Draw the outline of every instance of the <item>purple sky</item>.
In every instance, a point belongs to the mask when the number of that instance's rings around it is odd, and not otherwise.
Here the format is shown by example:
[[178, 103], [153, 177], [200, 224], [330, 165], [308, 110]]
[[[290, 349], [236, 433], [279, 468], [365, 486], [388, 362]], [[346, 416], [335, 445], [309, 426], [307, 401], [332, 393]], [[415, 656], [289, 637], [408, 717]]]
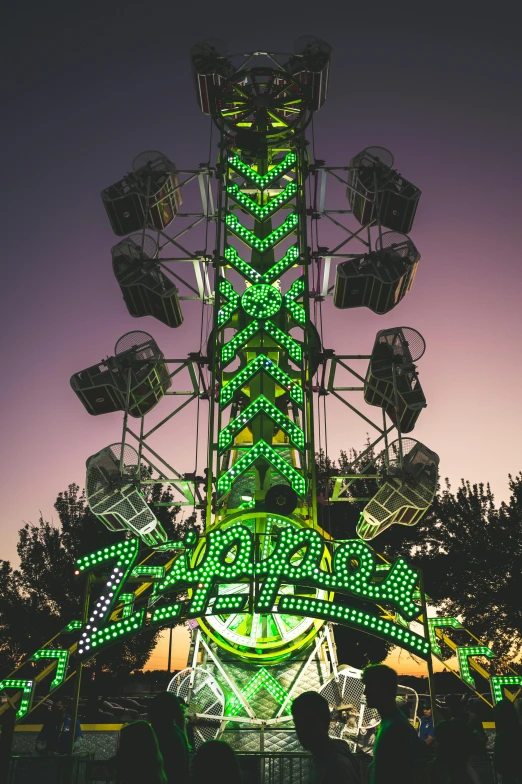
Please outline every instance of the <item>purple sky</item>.
[[[150, 318], [139, 320], [129, 317], [111, 271], [110, 248], [115, 242], [98, 193], [130, 169], [133, 156], [144, 149], [161, 149], [181, 168], [193, 168], [208, 157], [209, 120], [199, 113], [192, 87], [187, 50], [192, 43], [209, 36], [227, 39], [231, 51], [259, 49], [289, 50], [295, 37], [312, 32], [328, 40], [334, 48], [329, 98], [315, 121], [317, 155], [331, 165], [343, 165], [366, 145], [390, 147], [400, 171], [423, 190], [412, 236], [423, 257], [410, 295], [391, 313], [381, 318], [365, 310], [335, 311], [331, 300], [324, 305], [325, 345], [339, 353], [369, 353], [377, 330], [398, 324], [416, 327], [426, 339], [428, 349], [418, 368], [428, 402], [413, 435], [440, 455], [442, 476], [490, 482], [498, 499], [507, 497], [507, 473], [521, 470], [520, 447], [521, 220], [520, 167], [522, 157], [519, 88], [521, 60], [513, 18], [497, 4], [493, 20], [469, 4], [472, 14], [439, 5], [430, 18], [419, 18], [419, 4], [371, 4], [367, 10], [335, 10], [334, 3], [299, 3], [280, 12], [255, 5], [260, 20], [247, 22], [238, 3], [233, 16], [216, 4], [197, 3], [179, 12], [173, 2], [131, 3], [117, 1], [78, 8], [64, 2], [13, 8], [2, 75], [9, 109], [3, 131], [3, 332], [6, 336], [2, 415], [1, 558], [14, 558], [18, 527], [25, 521], [56, 517], [52, 505], [58, 492], [74, 481], [83, 485], [85, 458], [121, 437], [121, 416], [89, 417], [68, 386], [71, 374], [112, 353], [117, 337], [133, 328], [151, 331], [166, 354], [176, 358], [198, 349], [200, 304], [187, 303], [183, 328], [170, 331]], [[161, 436], [162, 453], [182, 472], [194, 469], [195, 407]], [[363, 444], [367, 427], [333, 404], [328, 415], [329, 454]]]

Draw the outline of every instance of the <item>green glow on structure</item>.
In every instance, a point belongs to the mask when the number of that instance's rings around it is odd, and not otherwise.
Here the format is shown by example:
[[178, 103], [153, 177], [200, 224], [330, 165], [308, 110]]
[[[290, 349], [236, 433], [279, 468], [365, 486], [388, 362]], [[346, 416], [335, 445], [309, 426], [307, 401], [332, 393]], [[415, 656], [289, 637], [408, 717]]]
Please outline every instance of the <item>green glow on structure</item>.
[[30, 680], [11, 678], [0, 681], [0, 691], [10, 688], [22, 690], [22, 693], [19, 706], [16, 715], [16, 719], [20, 720], [27, 714], [32, 703], [34, 692], [35, 684], [34, 680]]
[[218, 314], [218, 326], [221, 327], [228, 321], [239, 306], [240, 297], [236, 292], [230, 282], [223, 278], [219, 278], [219, 292], [228, 302], [220, 307]]
[[183, 549], [183, 543], [179, 541], [170, 541], [158, 546], [155, 545], [154, 549], [156, 552], [163, 551], [168, 551], [174, 549]]
[[90, 639], [90, 644], [92, 648], [98, 648], [103, 645], [112, 642], [116, 639], [121, 637], [126, 634], [133, 633], [139, 630], [143, 624], [144, 618], [144, 609], [127, 618], [110, 624], [92, 633]]
[[303, 278], [299, 278], [294, 281], [288, 292], [284, 296], [284, 303], [294, 320], [300, 325], [304, 325], [306, 322], [306, 314], [302, 306], [295, 302], [294, 300], [303, 294], [305, 290], [305, 284]]
[[276, 280], [285, 272], [296, 264], [299, 259], [300, 254], [297, 245], [293, 245], [287, 251], [284, 256], [262, 275], [257, 271], [247, 262], [239, 256], [238, 252], [232, 246], [227, 246], [224, 253], [227, 263], [252, 283], [272, 283]]
[[265, 459], [290, 482], [291, 486], [298, 495], [303, 496], [306, 492], [306, 481], [296, 470], [269, 445], [265, 441], [261, 439], [253, 446], [224, 474], [219, 479], [217, 483], [218, 492], [225, 495], [230, 489], [233, 482], [251, 466], [254, 461], [261, 457]]
[[303, 432], [297, 425], [274, 406], [264, 395], [260, 395], [234, 420], [221, 430], [218, 440], [220, 453], [232, 446], [234, 437], [247, 425], [249, 421], [259, 414], [264, 414], [270, 417], [280, 429], [286, 433], [296, 448], [302, 451], [305, 445]]
[[48, 690], [53, 691], [64, 682], [68, 664], [69, 656], [69, 651], [61, 649], [40, 649], [33, 654], [29, 659], [29, 661], [38, 661], [42, 659], [56, 659], [57, 661], [55, 676]]
[[[401, 559], [393, 563], [380, 582], [375, 581], [378, 565], [371, 547], [359, 540], [347, 540], [336, 544], [330, 569], [322, 568], [326, 543], [315, 529], [294, 527], [286, 518], [271, 514], [267, 518], [267, 531], [277, 524], [281, 528], [271, 553], [264, 547], [258, 562], [252, 530], [240, 523], [210, 531], [199, 543], [202, 547], [196, 564], [192, 549], [199, 544], [194, 532], [189, 532], [185, 541], [186, 548], [180, 552], [162, 581], [157, 583], [156, 601], [172, 593], [191, 591], [186, 608], [180, 603], [154, 607], [149, 625], [168, 623], [174, 619], [244, 612], [248, 592], [219, 594], [218, 586], [256, 581], [260, 589], [252, 609], [256, 613], [277, 613], [322, 618], [365, 630], [425, 657], [430, 643], [403, 626], [381, 618], [377, 606], [374, 615], [330, 602], [280, 592], [281, 585], [293, 585], [302, 593], [302, 586], [357, 596], [361, 599], [392, 606], [405, 618], [417, 618], [422, 609], [411, 601], [419, 575]], [[106, 612], [100, 611], [99, 628], [90, 626], [80, 644], [79, 653], [90, 659], [103, 647], [143, 628], [145, 617], [143, 610], [117, 622], [105, 621]], [[259, 442], [246, 453], [251, 460], [256, 460], [256, 447], [267, 448], [264, 442]], [[294, 472], [304, 487], [304, 480], [288, 462], [283, 463]], [[273, 449], [269, 448], [276, 462], [283, 460]], [[238, 471], [238, 463], [232, 469]]]
[[475, 688], [475, 683], [469, 668], [469, 657], [484, 656], [489, 659], [497, 657], [496, 655], [488, 646], [465, 646], [463, 647], [458, 647], [457, 652], [461, 677], [467, 684]]
[[228, 162], [230, 167], [245, 179], [250, 181], [258, 190], [264, 190], [281, 177], [288, 173], [295, 165], [297, 161], [297, 156], [294, 152], [289, 152], [282, 161], [272, 168], [264, 175], [260, 175], [253, 169], [241, 160], [237, 154], [230, 157]]
[[299, 365], [302, 361], [302, 347], [292, 338], [281, 330], [271, 321], [267, 320], [264, 324], [264, 330], [278, 343], [287, 350], [290, 357], [293, 360]]
[[234, 394], [244, 386], [259, 372], [266, 372], [284, 389], [288, 391], [291, 399], [301, 407], [303, 403], [303, 392], [302, 388], [292, 381], [292, 379], [264, 354], [260, 354], [237, 374], [220, 392], [220, 408], [223, 409], [232, 401]]
[[161, 623], [169, 620], [178, 618], [180, 615], [182, 607], [181, 603], [175, 603], [169, 605], [157, 608], [154, 610], [152, 618], [152, 623]]
[[131, 573], [131, 578], [144, 577], [149, 577], [152, 579], [163, 579], [165, 571], [164, 566], [146, 565], [135, 566]]
[[346, 606], [321, 600], [316, 600], [286, 595], [280, 598], [279, 605], [279, 612], [290, 613], [333, 620], [372, 634], [402, 647], [416, 655], [426, 659], [429, 654], [429, 643], [423, 638], [403, 627], [398, 626], [386, 620]]
[[239, 595], [222, 595], [217, 597], [213, 606], [213, 612], [222, 612], [226, 613], [233, 612], [240, 612], [243, 610], [248, 598], [247, 594], [243, 594]]
[[[400, 558], [393, 565], [383, 582], [374, 582], [376, 563], [372, 550], [360, 540], [348, 540], [338, 545], [334, 552], [332, 572], [324, 572], [320, 567], [324, 543], [318, 532], [310, 529], [296, 529], [288, 526], [280, 534], [275, 547], [269, 557], [256, 564], [256, 575], [265, 578], [257, 603], [259, 612], [270, 612], [282, 582], [303, 583], [331, 591], [349, 592], [362, 598], [389, 603], [395, 606], [406, 619], [413, 619], [419, 615], [419, 607], [411, 600], [419, 574]], [[304, 549], [304, 555], [297, 565], [293, 559], [294, 553]]]
[[95, 567], [102, 563], [116, 559], [126, 565], [130, 564], [132, 557], [136, 554], [138, 546], [138, 540], [134, 538], [109, 546], [90, 554], [76, 560], [76, 565], [79, 571], [84, 571]]
[[[76, 563], [79, 570], [95, 568], [101, 564], [111, 560], [115, 562], [104, 589], [104, 593], [97, 600], [78, 643], [78, 652], [81, 657], [93, 648], [107, 641], [103, 635], [110, 629], [121, 628], [121, 623], [128, 624], [134, 616], [114, 624], [104, 625], [110, 615], [122, 586], [128, 578], [134, 564], [138, 551], [139, 539], [133, 538], [105, 548], [85, 557], [78, 559]], [[101, 631], [98, 627], [104, 627]]]
[[222, 347], [222, 361], [225, 365], [232, 361], [236, 355], [237, 351], [243, 347], [247, 342], [253, 338], [260, 328], [260, 324], [254, 319], [249, 325], [239, 332], [229, 341]]
[[262, 254], [279, 244], [283, 239], [296, 229], [299, 222], [299, 218], [296, 212], [291, 212], [283, 223], [272, 231], [268, 236], [263, 239], [258, 238], [251, 230], [244, 226], [234, 214], [230, 213], [226, 214], [226, 224], [233, 233], [246, 244]]
[[463, 629], [462, 625], [456, 618], [448, 617], [442, 618], [428, 618], [429, 637], [431, 649], [433, 654], [439, 657], [442, 657], [442, 652], [438, 642], [435, 629], [440, 628], [446, 628]]
[[82, 628], [82, 621], [78, 620], [73, 620], [68, 623], [61, 631], [61, 633], [70, 633], [74, 631], [78, 630]]
[[495, 704], [499, 702], [504, 698], [503, 689], [506, 686], [515, 686], [522, 690], [522, 675], [507, 676], [492, 676], [490, 680], [491, 684], [493, 700]]
[[[265, 689], [277, 702], [281, 706], [289, 701], [289, 696], [287, 692], [269, 672], [262, 666], [251, 680], [247, 684], [243, 690], [242, 695], [248, 704], [261, 689]], [[235, 696], [227, 703], [226, 714], [232, 716], [237, 716], [244, 708], [242, 702]]]
[[135, 599], [135, 593], [124, 593], [119, 596], [119, 600], [123, 603], [122, 618], [127, 618], [132, 616]]
[[248, 211], [255, 219], [262, 222], [266, 220], [287, 203], [297, 194], [297, 184], [292, 180], [281, 193], [275, 196], [262, 206], [258, 204], [240, 189], [237, 184], [233, 183], [227, 186], [227, 194], [242, 207]]
[[269, 318], [276, 314], [281, 309], [282, 303], [282, 297], [279, 291], [273, 286], [266, 284], [254, 284], [246, 289], [241, 297], [241, 305], [244, 311], [250, 316], [254, 318], [264, 319]]

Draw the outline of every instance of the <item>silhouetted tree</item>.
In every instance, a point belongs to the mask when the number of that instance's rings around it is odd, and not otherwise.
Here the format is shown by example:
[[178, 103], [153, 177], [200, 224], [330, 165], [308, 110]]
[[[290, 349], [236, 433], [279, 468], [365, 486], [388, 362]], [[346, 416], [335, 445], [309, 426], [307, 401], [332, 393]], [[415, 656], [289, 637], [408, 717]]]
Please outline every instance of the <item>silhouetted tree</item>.
[[[55, 505], [61, 525], [55, 526], [41, 517], [37, 525], [28, 523], [19, 532], [18, 552], [20, 567], [14, 570], [8, 561], [0, 561], [0, 667], [3, 676], [24, 657], [30, 654], [57, 633], [71, 620], [80, 618], [83, 598], [83, 580], [74, 576], [75, 562], [77, 558], [125, 538], [125, 532], [111, 532], [92, 514], [86, 502], [85, 493], [74, 483], [65, 491], [59, 493]], [[158, 631], [145, 631], [128, 642], [118, 643], [97, 656], [95, 666], [97, 670], [106, 670], [116, 673], [126, 673], [145, 665], [157, 641]], [[180, 506], [156, 506], [155, 512], [171, 540], [180, 539], [188, 527], [194, 524], [194, 515], [181, 522], [175, 522]], [[172, 490], [159, 485], [152, 485], [145, 497], [154, 504], [173, 502]]]

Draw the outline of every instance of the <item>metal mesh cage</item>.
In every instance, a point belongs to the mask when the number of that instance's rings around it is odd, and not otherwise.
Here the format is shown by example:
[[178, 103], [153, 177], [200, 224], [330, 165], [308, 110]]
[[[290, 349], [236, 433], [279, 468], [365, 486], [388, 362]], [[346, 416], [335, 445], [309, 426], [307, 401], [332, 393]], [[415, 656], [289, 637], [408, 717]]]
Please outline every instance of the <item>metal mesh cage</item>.
[[334, 295], [334, 305], [341, 309], [360, 307], [367, 307], [377, 314], [385, 314], [394, 308], [403, 298], [412, 286], [420, 259], [420, 255], [411, 240], [405, 235], [395, 232], [385, 232], [376, 240], [376, 250], [367, 254], [349, 259], [337, 265]]
[[[140, 251], [141, 257], [144, 257], [148, 259], [153, 259], [157, 256], [159, 248], [158, 237], [146, 232], [138, 232], [131, 235], [121, 242], [123, 243], [127, 241], [132, 243]], [[110, 251], [113, 255], [114, 248]]]
[[94, 515], [110, 530], [128, 530], [144, 539], [147, 544], [160, 544], [166, 540], [166, 535], [157, 519], [138, 489], [139, 483], [139, 459], [137, 451], [130, 445], [124, 444], [122, 461], [122, 443], [116, 443], [105, 448], [87, 460], [86, 489], [87, 502]]
[[317, 112], [323, 105], [327, 95], [330, 63], [332, 48], [327, 42], [315, 36], [307, 35], [299, 38], [294, 42], [294, 49], [295, 55], [285, 64], [284, 68], [302, 83], [308, 86], [311, 102], [311, 108]]
[[117, 370], [110, 367], [110, 361], [108, 360], [74, 374], [70, 380], [71, 387], [90, 415], [97, 415], [119, 411], [123, 411], [125, 407], [125, 397], [120, 377]]
[[378, 146], [373, 146], [366, 148], [353, 158], [349, 165], [359, 168], [359, 177], [363, 177], [365, 187], [371, 192], [375, 191], [375, 183], [374, 174], [376, 175], [378, 187], [384, 184], [393, 176], [394, 172], [392, 168], [394, 163], [394, 156], [388, 149]]
[[136, 156], [133, 165], [134, 171], [102, 191], [102, 199], [114, 232], [119, 236], [127, 235], [147, 227], [163, 230], [170, 224], [177, 214], [182, 201], [176, 166], [163, 153], [156, 151], [147, 151]]
[[155, 150], [145, 151], [137, 155], [133, 160], [133, 170], [136, 174], [143, 175], [159, 174], [167, 175], [169, 172], [176, 171], [175, 165], [162, 153]]
[[217, 39], [207, 39], [192, 47], [191, 56], [193, 75], [197, 98], [201, 111], [205, 114], [211, 114], [215, 107], [215, 91], [225, 80], [233, 75], [235, 69], [226, 57], [227, 47], [225, 43]]
[[320, 692], [328, 702], [332, 711], [332, 719], [329, 732], [331, 737], [342, 739], [348, 742], [353, 752], [357, 750], [357, 743], [361, 734], [365, 734], [367, 730], [379, 723], [379, 715], [376, 710], [367, 708], [363, 694], [364, 686], [361, 678], [362, 672], [354, 668], [346, 666], [340, 666], [337, 676], [333, 676], [321, 687]]
[[146, 332], [129, 332], [122, 336], [116, 344], [115, 350], [116, 356], [73, 375], [70, 382], [73, 389], [89, 413], [94, 415], [125, 410], [128, 396], [128, 413], [134, 417], [141, 417], [150, 411], [162, 398], [172, 382], [162, 353], [153, 338]]
[[124, 354], [130, 351], [139, 359], [152, 359], [160, 356], [161, 353], [154, 340], [150, 334], [142, 331], [130, 331], [119, 338], [115, 346], [114, 351], [116, 355]]
[[380, 146], [371, 146], [366, 148], [354, 158], [361, 164], [365, 166], [382, 165], [391, 168], [394, 163], [394, 156], [388, 149]]
[[401, 443], [397, 440], [390, 444], [387, 451], [383, 452], [379, 459], [384, 460], [386, 466], [381, 487], [364, 508], [357, 526], [357, 534], [363, 539], [368, 540], [372, 539], [394, 523], [411, 526], [419, 522], [430, 506], [434, 498], [438, 482], [438, 456], [424, 445], [413, 439], [402, 439], [402, 460], [401, 457]]
[[425, 341], [418, 331], [408, 327], [398, 327], [378, 332], [376, 337], [364, 384], [364, 400], [371, 405], [380, 406], [404, 434], [412, 431], [422, 410], [426, 405], [426, 399], [418, 378], [414, 362], [423, 355], [425, 348]]
[[389, 150], [379, 147], [367, 147], [350, 161], [348, 180], [347, 197], [354, 216], [363, 226], [375, 221], [381, 225], [395, 231], [408, 233], [412, 227], [421, 191], [392, 168], [394, 161], [393, 156]]
[[411, 261], [412, 263], [417, 260], [420, 254], [412, 241], [407, 235], [394, 231], [385, 231], [376, 238], [375, 246], [376, 250], [380, 251], [391, 250], [402, 257]]
[[122, 241], [112, 248], [113, 271], [130, 315], [135, 317], [152, 316], [170, 327], [177, 327], [182, 324], [183, 318], [178, 296], [178, 289], [169, 277], [161, 270], [160, 262], [151, 257], [157, 253], [157, 242], [149, 235], [145, 235], [144, 245], [149, 249], [149, 254], [141, 249], [141, 235], [137, 234]]
[[[194, 669], [189, 667], [176, 674], [167, 687], [167, 691], [172, 692], [185, 701], [188, 705], [189, 720], [193, 730], [196, 748], [206, 741], [218, 738], [225, 724], [222, 718], [225, 712], [225, 699], [223, 691], [211, 672], [199, 666]], [[208, 718], [216, 715], [216, 719]]]

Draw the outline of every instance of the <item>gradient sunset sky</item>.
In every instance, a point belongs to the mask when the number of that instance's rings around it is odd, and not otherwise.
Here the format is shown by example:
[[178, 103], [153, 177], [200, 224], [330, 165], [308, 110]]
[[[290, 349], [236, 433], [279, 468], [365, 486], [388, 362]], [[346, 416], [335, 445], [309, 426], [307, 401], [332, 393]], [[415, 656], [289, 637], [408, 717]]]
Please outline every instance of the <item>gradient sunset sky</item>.
[[[497, 501], [508, 498], [507, 475], [522, 470], [520, 401], [522, 313], [521, 81], [522, 59], [514, 2], [479, 7], [476, 3], [370, 3], [365, 6], [331, 1], [281, 4], [151, 3], [26, 3], [11, 7], [2, 56], [3, 106], [3, 238], [2, 315], [4, 342], [2, 431], [1, 558], [16, 560], [17, 532], [23, 522], [57, 518], [52, 506], [58, 492], [74, 481], [83, 486], [85, 458], [121, 437], [121, 416], [90, 417], [70, 390], [69, 376], [111, 354], [118, 336], [135, 328], [152, 332], [166, 355], [180, 357], [199, 348], [200, 303], [186, 304], [184, 326], [172, 331], [150, 318], [131, 319], [112, 275], [110, 249], [115, 243], [99, 193], [130, 170], [133, 157], [143, 149], [161, 149], [181, 168], [195, 168], [208, 158], [210, 120], [201, 114], [196, 103], [189, 64], [189, 46], [208, 36], [227, 40], [230, 51], [290, 51], [294, 39], [309, 32], [328, 40], [334, 49], [328, 101], [315, 118], [316, 153], [330, 165], [347, 165], [351, 157], [369, 144], [387, 147], [394, 153], [397, 169], [423, 191], [411, 236], [422, 256], [414, 288], [392, 313], [380, 317], [366, 310], [337, 311], [330, 300], [324, 306], [325, 345], [340, 354], [369, 353], [377, 330], [401, 324], [419, 329], [428, 346], [418, 368], [428, 402], [413, 435], [439, 454], [442, 477], [490, 482]], [[181, 471], [194, 470], [195, 408], [190, 409], [161, 439], [162, 454]], [[329, 456], [364, 443], [367, 427], [334, 403], [328, 414]]]

